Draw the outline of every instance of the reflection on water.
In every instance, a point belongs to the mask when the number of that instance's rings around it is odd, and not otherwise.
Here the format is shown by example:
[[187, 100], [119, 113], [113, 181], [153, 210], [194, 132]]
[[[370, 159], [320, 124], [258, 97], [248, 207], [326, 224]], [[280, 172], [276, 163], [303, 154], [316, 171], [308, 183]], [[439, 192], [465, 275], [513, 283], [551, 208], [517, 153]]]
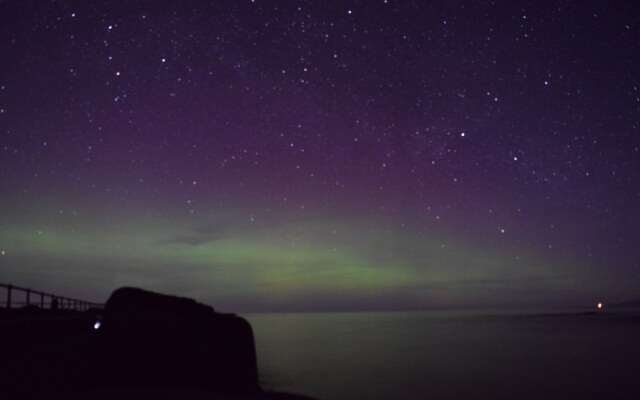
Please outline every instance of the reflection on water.
[[324, 400], [369, 399], [597, 399], [632, 398], [640, 394], [640, 318], [628, 313], [568, 314], [540, 314], [481, 312], [469, 312], [328, 313], [324, 314], [267, 314], [246, 316], [254, 327], [261, 378], [265, 387], [316, 396]]

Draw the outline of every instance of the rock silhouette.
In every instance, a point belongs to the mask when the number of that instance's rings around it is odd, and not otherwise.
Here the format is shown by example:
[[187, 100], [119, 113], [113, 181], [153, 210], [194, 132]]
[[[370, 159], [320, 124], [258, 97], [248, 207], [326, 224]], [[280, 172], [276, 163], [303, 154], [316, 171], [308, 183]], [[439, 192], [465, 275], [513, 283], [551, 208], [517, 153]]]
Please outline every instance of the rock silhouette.
[[243, 399], [302, 400], [310, 398], [291, 394], [262, 391], [258, 383], [257, 363], [252, 329], [247, 321], [233, 314], [218, 313], [213, 308], [190, 299], [156, 293], [129, 287], [119, 289], [112, 293], [103, 310], [93, 309], [83, 312], [55, 309], [43, 309], [33, 306], [17, 309], [0, 309], [0, 379], [1, 397], [20, 399], [42, 398], [87, 399], [97, 400], [110, 399]]
[[213, 308], [189, 299], [155, 293], [133, 288], [122, 288], [115, 291], [106, 303], [102, 319], [96, 333], [96, 358], [99, 362], [99, 379], [101, 384], [121, 386], [169, 386], [239, 392], [259, 392], [254, 340], [250, 325], [237, 315], [216, 313]]

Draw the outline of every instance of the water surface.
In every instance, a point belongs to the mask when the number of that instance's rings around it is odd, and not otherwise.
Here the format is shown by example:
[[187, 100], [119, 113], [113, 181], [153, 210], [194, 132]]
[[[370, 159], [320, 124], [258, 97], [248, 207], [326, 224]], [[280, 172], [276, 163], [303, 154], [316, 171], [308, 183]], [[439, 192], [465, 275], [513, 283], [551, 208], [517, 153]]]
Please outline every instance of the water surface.
[[530, 312], [497, 312], [493, 311], [449, 312], [420, 312], [267, 314], [246, 315], [254, 329], [261, 380], [264, 387], [310, 395], [324, 400], [399, 399], [597, 399], [632, 398], [640, 394], [640, 320], [635, 313], [603, 313], [591, 315], [579, 312], [546, 314]]

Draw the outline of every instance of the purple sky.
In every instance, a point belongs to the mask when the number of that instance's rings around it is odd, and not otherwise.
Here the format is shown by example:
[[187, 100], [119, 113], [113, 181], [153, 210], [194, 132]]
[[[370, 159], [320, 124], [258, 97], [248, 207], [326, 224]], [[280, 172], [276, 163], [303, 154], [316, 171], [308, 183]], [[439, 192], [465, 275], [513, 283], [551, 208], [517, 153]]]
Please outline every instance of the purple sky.
[[237, 1], [164, 2], [6, 1], [0, 3], [0, 224], [0, 281], [102, 301], [119, 285], [132, 285], [189, 296], [229, 309], [248, 310], [366, 309], [589, 304], [597, 300], [616, 301], [635, 296], [640, 286], [640, 134], [640, 6], [632, 2], [498, 1]]

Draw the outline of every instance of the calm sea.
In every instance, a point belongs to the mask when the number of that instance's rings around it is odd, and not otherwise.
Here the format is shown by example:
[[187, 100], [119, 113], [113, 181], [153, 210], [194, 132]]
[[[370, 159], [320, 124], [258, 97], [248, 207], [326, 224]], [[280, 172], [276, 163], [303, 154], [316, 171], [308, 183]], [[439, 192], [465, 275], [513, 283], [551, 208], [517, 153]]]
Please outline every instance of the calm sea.
[[550, 314], [481, 311], [467, 312], [427, 312], [267, 314], [245, 315], [254, 328], [262, 387], [317, 397], [322, 400], [399, 399], [640, 399], [640, 313], [627, 312], [590, 315], [578, 312]]

